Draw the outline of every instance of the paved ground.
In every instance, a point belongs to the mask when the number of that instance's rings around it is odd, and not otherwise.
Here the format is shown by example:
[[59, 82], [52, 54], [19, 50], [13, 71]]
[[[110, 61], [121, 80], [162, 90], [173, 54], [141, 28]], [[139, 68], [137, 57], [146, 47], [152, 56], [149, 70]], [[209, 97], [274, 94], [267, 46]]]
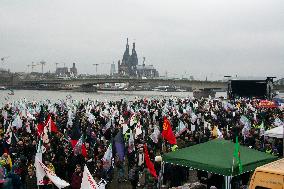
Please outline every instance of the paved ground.
[[[118, 183], [117, 179], [118, 175], [117, 169], [115, 167], [114, 172], [114, 177], [111, 183], [108, 184], [107, 189], [132, 189], [131, 183], [129, 181], [125, 182]], [[129, 177], [128, 176], [127, 172], [128, 174], [127, 165], [125, 168], [125, 178]]]
[[[117, 178], [117, 172], [118, 174], [116, 167], [114, 170], [114, 177], [112, 182], [108, 184], [107, 189], [132, 189], [131, 183], [129, 181], [125, 182], [118, 183]], [[187, 182], [189, 183], [193, 183], [198, 181], [197, 176], [197, 172], [194, 170], [190, 170], [189, 173], [189, 178]], [[125, 178], [127, 178], [127, 172], [128, 174], [127, 165], [125, 168]], [[137, 189], [142, 189], [142, 187], [137, 187]]]

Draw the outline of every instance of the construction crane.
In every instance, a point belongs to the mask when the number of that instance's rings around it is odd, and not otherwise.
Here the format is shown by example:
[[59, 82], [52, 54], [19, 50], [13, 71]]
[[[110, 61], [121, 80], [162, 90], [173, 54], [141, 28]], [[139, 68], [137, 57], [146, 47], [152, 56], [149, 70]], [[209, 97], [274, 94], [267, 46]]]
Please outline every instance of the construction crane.
[[3, 63], [3, 69], [4, 67], [5, 60], [9, 58], [9, 56], [5, 56], [7, 57], [1, 57], [1, 60], [0, 58], [2, 65]]
[[99, 64], [93, 64], [96, 68], [96, 76], [97, 74], [97, 68]]
[[29, 71], [29, 67], [32, 65], [27, 65], [28, 69], [28, 73]]
[[97, 74], [97, 67], [100, 65], [109, 64], [113, 64], [111, 63], [103, 63], [97, 64], [98, 63], [92, 65], [96, 67], [96, 76]]
[[35, 64], [33, 61], [32, 64], [26, 66], [33, 68], [32, 69], [32, 73], [34, 69], [34, 67], [35, 67], [41, 64]]
[[55, 73], [57, 73], [57, 70], [59, 64], [61, 64], [56, 62], [55, 64], [56, 68]]
[[57, 70], [57, 66], [61, 63], [55, 63], [56, 67], [56, 71]]
[[42, 60], [38, 63], [41, 64], [42, 68], [42, 75], [43, 73], [43, 68], [46, 63], [46, 62]]
[[7, 59], [11, 56], [7, 56], [5, 57], [1, 57], [1, 63], [4, 64], [6, 59]]

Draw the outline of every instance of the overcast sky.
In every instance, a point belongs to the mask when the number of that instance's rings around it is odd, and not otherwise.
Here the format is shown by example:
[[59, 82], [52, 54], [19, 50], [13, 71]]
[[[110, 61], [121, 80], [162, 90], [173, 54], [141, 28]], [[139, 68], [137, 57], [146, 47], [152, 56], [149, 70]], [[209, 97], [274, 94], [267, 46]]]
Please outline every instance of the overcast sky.
[[[42, 60], [47, 62], [45, 69], [54, 72], [56, 62], [69, 66], [76, 61], [79, 73], [95, 73], [95, 67], [91, 64], [111, 63], [122, 58], [127, 36], [131, 43], [135, 40], [139, 63], [142, 64], [142, 58], [146, 56], [146, 64], [153, 64], [159, 71], [162, 76], [167, 71], [169, 76], [193, 75], [198, 78], [220, 79], [225, 75], [252, 76], [271, 76], [284, 77], [284, 0], [278, 0], [79, 0], [0, 0], [0, 57], [10, 56], [6, 61], [5, 68], [9, 67], [13, 71], [28, 71], [27, 65]], [[99, 72], [109, 73], [110, 65], [104, 64], [97, 67]], [[41, 70], [39, 65], [35, 70]]]

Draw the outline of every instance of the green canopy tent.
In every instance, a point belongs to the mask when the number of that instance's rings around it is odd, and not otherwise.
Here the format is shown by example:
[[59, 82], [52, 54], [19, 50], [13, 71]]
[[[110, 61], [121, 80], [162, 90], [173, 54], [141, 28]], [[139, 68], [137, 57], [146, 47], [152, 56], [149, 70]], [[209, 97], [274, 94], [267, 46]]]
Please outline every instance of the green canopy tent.
[[211, 173], [216, 174], [222, 175], [226, 177], [225, 182], [226, 188], [230, 188], [229, 184], [232, 177], [247, 172], [255, 170], [257, 167], [273, 161], [277, 159], [277, 157], [266, 153], [260, 152], [256, 150], [248, 148], [244, 146], [240, 146], [240, 153], [243, 171], [242, 173], [239, 173], [236, 168], [232, 170], [233, 160], [233, 155], [235, 147], [235, 143], [226, 140], [220, 139], [216, 139], [208, 142], [177, 150], [173, 152], [167, 153], [163, 155], [163, 162], [183, 166], [189, 167], [195, 169], [206, 171]]

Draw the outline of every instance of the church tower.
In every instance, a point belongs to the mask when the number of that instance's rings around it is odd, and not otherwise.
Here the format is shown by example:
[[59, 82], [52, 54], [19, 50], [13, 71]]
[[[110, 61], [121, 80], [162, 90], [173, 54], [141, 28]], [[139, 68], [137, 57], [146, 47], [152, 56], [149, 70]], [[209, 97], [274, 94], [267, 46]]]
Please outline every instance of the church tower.
[[137, 54], [135, 48], [135, 43], [133, 43], [132, 53], [130, 57], [131, 62], [131, 66], [137, 66], [138, 65], [138, 61]]
[[125, 51], [123, 56], [122, 63], [123, 64], [127, 64], [127, 62], [128, 62], [130, 57], [129, 50], [128, 38], [127, 37], [127, 42]]
[[126, 48], [124, 53], [123, 56], [121, 63], [119, 61], [118, 66], [118, 71], [119, 75], [134, 77], [137, 77], [137, 73], [138, 59], [135, 47], [135, 43], [133, 43], [133, 45], [131, 54], [130, 56], [129, 50], [128, 37], [127, 39]]

